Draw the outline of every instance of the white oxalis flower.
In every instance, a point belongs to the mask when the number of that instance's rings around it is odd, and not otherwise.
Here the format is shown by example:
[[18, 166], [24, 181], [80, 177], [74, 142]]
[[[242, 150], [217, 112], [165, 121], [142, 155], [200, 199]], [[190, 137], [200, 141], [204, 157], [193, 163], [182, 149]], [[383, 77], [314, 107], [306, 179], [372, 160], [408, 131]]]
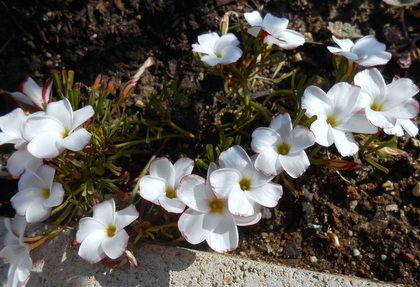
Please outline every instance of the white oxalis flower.
[[96, 263], [103, 259], [106, 255], [113, 260], [121, 256], [126, 248], [129, 237], [124, 228], [138, 218], [139, 214], [133, 204], [117, 212], [116, 211], [115, 203], [112, 198], [94, 206], [93, 207], [93, 217], [85, 217], [80, 220], [78, 230], [76, 234], [76, 241], [81, 244], [78, 252], [79, 256], [91, 263]]
[[87, 106], [77, 110], [74, 112], [68, 99], [64, 99], [60, 101], [49, 103], [46, 109], [45, 114], [41, 115], [34, 115], [28, 118], [27, 122], [24, 127], [23, 132], [24, 137], [30, 141], [27, 148], [30, 153], [36, 157], [41, 158], [53, 158], [57, 156], [66, 149], [74, 151], [80, 151], [90, 142], [91, 134], [85, 129], [79, 127], [85, 122], [95, 113], [91, 106]]
[[376, 126], [384, 129], [385, 133], [401, 136], [404, 134], [403, 129], [407, 131], [409, 135], [416, 136], [419, 128], [410, 120], [417, 116], [419, 109], [419, 104], [413, 97], [419, 92], [419, 88], [415, 85], [413, 81], [407, 78], [402, 78], [396, 79], [391, 83], [387, 85], [380, 72], [375, 68], [362, 71], [355, 75], [354, 83], [361, 87], [362, 104], [365, 108], [366, 116], [371, 123]]
[[330, 146], [334, 143], [337, 149], [342, 156], [350, 156], [356, 154], [359, 148], [353, 137], [352, 132], [357, 133], [373, 134], [377, 132], [377, 128], [370, 123], [367, 119], [364, 112], [360, 107], [358, 102], [361, 88], [342, 82], [334, 85], [327, 93], [315, 86], [310, 86], [305, 89], [302, 101], [302, 108], [306, 109], [306, 114], [308, 117], [317, 116], [317, 118], [312, 124], [310, 128], [315, 133], [316, 142], [323, 146]]
[[246, 20], [251, 27], [247, 28], [247, 32], [256, 38], [259, 35], [261, 30], [263, 31], [261, 35], [261, 40], [265, 43], [269, 45], [274, 44], [282, 48], [287, 49], [293, 49], [304, 44], [305, 40], [303, 35], [295, 31], [286, 28], [288, 27], [289, 19], [276, 17], [269, 13], [265, 15], [264, 20], [258, 11], [252, 11], [254, 12], [245, 13], [244, 16]]
[[26, 222], [24, 217], [16, 215], [12, 222], [8, 218], [4, 220], [6, 228], [8, 232], [5, 237], [4, 244], [4, 248], [0, 252], [0, 257], [10, 264], [8, 272], [8, 281], [7, 286], [13, 287], [24, 286], [29, 276], [32, 269], [32, 261], [30, 257], [30, 246], [23, 241], [24, 232], [26, 227]]
[[1, 128], [0, 137], [0, 145], [9, 143], [14, 144], [16, 149], [22, 148], [27, 142], [22, 134], [23, 130], [23, 126], [26, 121], [27, 117], [22, 109], [18, 108], [9, 113], [1, 117], [0, 118], [0, 130]]
[[25, 170], [29, 170], [34, 171], [40, 167], [43, 163], [43, 160], [36, 157], [35, 157], [28, 152], [26, 148], [16, 151], [11, 155], [7, 161], [7, 169], [8, 171], [13, 177], [18, 178]]
[[315, 143], [315, 136], [309, 129], [303, 126], [297, 126], [293, 128], [290, 115], [288, 113], [279, 115], [272, 120], [269, 127], [262, 127], [258, 128], [253, 132], [251, 146], [254, 151], [258, 154], [255, 160], [255, 165], [256, 169], [261, 171], [266, 174], [274, 176], [280, 174], [284, 169], [291, 177], [296, 178], [303, 174], [310, 164], [309, 160], [304, 150]]
[[141, 179], [139, 184], [140, 196], [147, 200], [152, 202], [157, 205], [161, 205], [167, 211], [175, 213], [180, 213], [185, 209], [185, 205], [177, 196], [177, 189], [180, 182], [183, 177], [191, 174], [194, 166], [194, 161], [188, 158], [181, 158], [173, 164], [168, 159], [163, 157], [164, 158], [157, 158], [151, 163], [149, 173], [151, 174], [145, 176]]
[[210, 184], [217, 197], [222, 198], [228, 198], [228, 209], [233, 214], [246, 217], [254, 215], [260, 209], [260, 205], [267, 207], [275, 207], [282, 195], [282, 186], [270, 182], [273, 176], [267, 176], [256, 170], [253, 163], [245, 151], [239, 146], [234, 146], [225, 151], [220, 154], [219, 161], [220, 168], [211, 173], [209, 177]]
[[[190, 244], [198, 244], [205, 240], [214, 251], [221, 252], [226, 252], [237, 248], [239, 239], [238, 234], [237, 225], [243, 226], [257, 223], [261, 218], [261, 212], [257, 212], [255, 215], [248, 217], [241, 217], [233, 215], [229, 212], [228, 205], [228, 197], [221, 197], [213, 192], [208, 181], [201, 177], [196, 175], [188, 175], [183, 178], [178, 189], [178, 197], [189, 207], [180, 217], [178, 223], [178, 227], [181, 233]], [[207, 179], [215, 169], [215, 165], [211, 164], [208, 170]]]
[[231, 33], [228, 33], [220, 37], [216, 32], [210, 32], [212, 33], [203, 34], [198, 37], [198, 42], [192, 45], [194, 52], [202, 53], [201, 60], [211, 66], [214, 66], [218, 64], [230, 64], [236, 62], [242, 55], [242, 50], [236, 46], [238, 46], [239, 42], [235, 35]]
[[386, 51], [386, 46], [382, 43], [377, 40], [373, 35], [367, 35], [356, 41], [356, 43], [349, 39], [339, 39], [334, 36], [332, 37], [334, 41], [339, 47], [339, 48], [331, 46], [327, 47], [330, 52], [337, 55], [343, 56], [352, 62], [355, 62], [360, 65], [365, 67], [369, 67], [379, 65], [383, 65], [387, 63], [391, 58], [392, 54]]
[[54, 182], [55, 169], [46, 165], [41, 165], [35, 172], [28, 170], [25, 171], [18, 182], [18, 187], [19, 191], [11, 198], [11, 202], [16, 211], [20, 215], [25, 216], [27, 222], [30, 223], [40, 222], [48, 218], [51, 212], [52, 207], [58, 206], [62, 203], [64, 195], [64, 191], [63, 187], [60, 183]]
[[29, 77], [19, 85], [19, 92], [15, 92], [11, 93], [14, 99], [29, 105], [36, 106], [39, 110], [44, 110], [47, 105], [50, 101], [51, 97], [51, 89], [53, 81], [50, 78], [43, 87], [38, 86], [34, 80], [30, 77]]

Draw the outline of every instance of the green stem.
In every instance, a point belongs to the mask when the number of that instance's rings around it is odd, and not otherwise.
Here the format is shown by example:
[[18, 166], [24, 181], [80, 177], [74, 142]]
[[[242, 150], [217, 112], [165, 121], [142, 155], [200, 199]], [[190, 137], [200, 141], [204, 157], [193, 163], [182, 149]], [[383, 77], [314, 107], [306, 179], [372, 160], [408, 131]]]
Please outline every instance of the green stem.
[[360, 149], [360, 153], [361, 152], [363, 153], [373, 141], [377, 138], [378, 134], [376, 133], [377, 134], [372, 134], [363, 145]]
[[270, 122], [272, 118], [271, 114], [266, 107], [257, 102], [251, 100], [250, 103], [251, 106], [255, 109], [264, 117], [265, 121]]
[[181, 136], [177, 135], [166, 135], [162, 136], [159, 136], [151, 138], [146, 139], [136, 140], [119, 144], [115, 145], [115, 148], [123, 148], [129, 146], [143, 144], [147, 144], [154, 141], [157, 141], [165, 139], [179, 138]]
[[167, 122], [168, 125], [185, 136], [185, 137], [194, 139], [195, 137], [195, 135], [190, 132], [183, 129], [177, 125], [171, 120], [169, 119]]

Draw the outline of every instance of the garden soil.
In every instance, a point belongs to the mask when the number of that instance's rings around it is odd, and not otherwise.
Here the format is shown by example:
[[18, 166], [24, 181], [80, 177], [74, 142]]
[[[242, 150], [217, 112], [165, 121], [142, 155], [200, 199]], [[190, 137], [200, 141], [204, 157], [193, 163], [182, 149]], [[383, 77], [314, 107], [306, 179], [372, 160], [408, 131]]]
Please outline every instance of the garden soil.
[[[153, 56], [157, 63], [143, 76], [132, 100], [160, 85], [163, 78], [176, 80], [183, 87], [196, 89], [189, 101], [174, 109], [174, 119], [182, 126], [199, 136], [197, 140], [168, 142], [159, 155], [167, 155], [174, 159], [181, 155], [194, 157], [203, 152], [206, 143], [217, 141], [217, 134], [211, 129], [217, 109], [222, 110], [223, 82], [214, 76], [204, 76], [204, 71], [192, 57], [191, 45], [199, 34], [218, 29], [218, 22], [226, 11], [244, 12], [258, 9], [288, 18], [292, 28], [304, 33], [308, 41], [304, 46], [286, 54], [291, 63], [286, 69], [296, 68], [309, 75], [319, 75], [333, 80], [331, 57], [325, 45], [332, 45], [329, 22], [341, 21], [347, 23], [344, 32], [351, 36], [374, 34], [391, 49], [395, 57], [383, 72], [389, 82], [393, 75], [406, 76], [420, 84], [420, 60], [409, 53], [420, 36], [420, 19], [412, 15], [420, 8], [405, 11], [402, 20], [401, 9], [395, 9], [378, 0], [313, 0], [250, 0], [246, 1], [216, 0], [113, 0], [43, 0], [0, 0], [0, 88], [0, 111], [2, 115], [14, 107], [5, 91], [14, 91], [25, 76], [30, 75], [41, 83], [49, 77], [51, 68], [75, 70], [77, 80], [87, 84], [92, 83], [98, 73], [111, 78], [117, 83], [127, 81], [149, 56]], [[389, 175], [367, 165], [355, 171], [339, 172], [319, 166], [312, 166], [294, 185], [294, 189], [285, 187], [283, 197], [276, 208], [264, 211], [264, 219], [256, 226], [240, 228], [240, 246], [233, 254], [253, 259], [274, 262], [334, 273], [346, 274], [415, 286], [420, 286], [419, 266], [420, 258], [419, 240], [420, 202], [418, 195], [419, 181], [419, 139], [401, 138], [397, 145], [408, 153], [382, 159], [380, 163], [389, 169]], [[16, 181], [1, 178], [0, 215], [11, 215], [12, 210], [7, 201], [16, 190]], [[139, 172], [146, 161], [132, 166], [133, 172]], [[0, 147], [5, 159], [12, 150], [8, 147]], [[248, 141], [254, 127], [244, 133], [243, 142]], [[229, 109], [221, 117], [229, 118]], [[206, 245], [199, 245], [199, 249], [206, 249]], [[414, 190], [417, 184], [417, 198]]]

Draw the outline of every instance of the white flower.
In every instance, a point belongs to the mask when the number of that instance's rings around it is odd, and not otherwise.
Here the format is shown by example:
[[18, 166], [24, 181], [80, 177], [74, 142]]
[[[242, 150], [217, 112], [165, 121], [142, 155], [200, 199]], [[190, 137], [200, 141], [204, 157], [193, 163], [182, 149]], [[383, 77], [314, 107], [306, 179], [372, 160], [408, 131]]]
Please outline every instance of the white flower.
[[245, 151], [239, 146], [234, 146], [221, 153], [219, 159], [220, 168], [211, 173], [209, 177], [210, 184], [217, 197], [222, 198], [228, 198], [228, 209], [233, 214], [246, 217], [254, 215], [260, 208], [259, 205], [267, 207], [273, 207], [277, 205], [278, 201], [282, 195], [282, 186], [280, 185], [271, 183], [272, 176], [267, 176], [256, 170], [253, 163]]
[[9, 158], [7, 162], [7, 167], [8, 171], [13, 177], [17, 178], [26, 170], [36, 171], [43, 163], [43, 160], [36, 157], [35, 157], [28, 152], [26, 148], [24, 149], [15, 151]]
[[66, 149], [74, 151], [80, 151], [90, 142], [91, 134], [83, 128], [78, 127], [94, 115], [94, 111], [91, 106], [87, 106], [73, 112], [70, 102], [66, 98], [60, 101], [49, 103], [46, 109], [45, 115], [34, 115], [28, 118], [23, 130], [24, 137], [30, 141], [27, 148], [32, 155], [39, 158], [53, 158], [57, 156]]
[[26, 222], [23, 216], [16, 215], [12, 222], [8, 218], [4, 220], [8, 232], [6, 235], [4, 242], [4, 248], [0, 252], [0, 257], [10, 264], [8, 272], [8, 281], [7, 285], [11, 287], [24, 286], [29, 277], [32, 266], [32, 261], [30, 257], [30, 246], [23, 241], [23, 237], [26, 226]]
[[1, 128], [0, 137], [0, 145], [7, 144], [7, 143], [14, 144], [16, 149], [23, 147], [27, 142], [23, 136], [22, 132], [23, 126], [27, 118], [23, 110], [17, 107], [16, 109], [9, 113], [1, 117], [0, 118], [0, 130]]
[[29, 105], [36, 106], [39, 110], [44, 110], [47, 105], [50, 101], [51, 97], [51, 89], [53, 81], [50, 78], [43, 87], [38, 86], [34, 80], [29, 76], [25, 81], [20, 84], [19, 88], [19, 92], [15, 92], [11, 93], [14, 99]]
[[116, 211], [115, 203], [113, 199], [110, 199], [94, 206], [93, 207], [93, 217], [85, 217], [79, 220], [79, 227], [76, 236], [77, 243], [81, 243], [78, 253], [79, 256], [91, 263], [96, 263], [103, 259], [106, 256], [113, 259], [120, 257], [126, 248], [129, 237], [124, 228], [138, 218], [139, 214], [133, 204], [117, 212]]
[[11, 202], [16, 211], [20, 215], [25, 216], [27, 222], [30, 223], [40, 222], [48, 218], [51, 212], [51, 208], [59, 205], [63, 202], [64, 191], [63, 186], [59, 183], [53, 181], [55, 173], [55, 169], [46, 165], [41, 165], [35, 172], [28, 170], [25, 171], [18, 182], [18, 187], [19, 191], [11, 198]]
[[396, 79], [391, 83], [387, 85], [384, 80], [382, 74], [375, 68], [367, 69], [356, 74], [354, 80], [355, 84], [361, 87], [362, 104], [365, 108], [366, 115], [369, 121], [374, 125], [383, 129], [388, 134], [403, 135], [403, 127], [411, 136], [416, 136], [418, 129], [410, 120], [417, 116], [419, 109], [419, 104], [413, 97], [419, 92], [419, 88], [409, 78], [402, 78]]
[[[181, 233], [190, 244], [198, 244], [205, 240], [214, 251], [221, 252], [225, 252], [237, 248], [238, 244], [238, 234], [237, 225], [245, 226], [257, 223], [261, 218], [261, 212], [257, 212], [254, 216], [246, 217], [240, 217], [231, 214], [228, 209], [228, 201], [227, 197], [221, 197], [212, 191], [208, 181], [201, 177], [196, 175], [188, 175], [183, 178], [178, 189], [178, 195], [189, 208], [180, 216], [178, 223], [178, 227]], [[208, 170], [207, 179], [215, 168], [215, 165], [211, 164]]]
[[149, 173], [151, 174], [145, 176], [141, 179], [139, 184], [140, 196], [147, 200], [152, 202], [157, 205], [161, 205], [167, 211], [175, 213], [180, 213], [185, 209], [185, 205], [177, 196], [177, 189], [180, 182], [183, 177], [191, 174], [194, 166], [194, 161], [188, 158], [180, 158], [174, 165], [166, 158], [156, 158], [151, 164]]
[[254, 151], [258, 154], [255, 160], [255, 165], [256, 169], [261, 171], [266, 174], [274, 176], [280, 174], [284, 169], [291, 177], [296, 178], [303, 174], [310, 164], [309, 160], [304, 150], [315, 143], [315, 136], [309, 129], [303, 126], [297, 126], [293, 128], [290, 116], [289, 114], [281, 114], [272, 120], [268, 128], [262, 127], [258, 128], [253, 132], [251, 146]]
[[351, 39], [339, 39], [334, 36], [332, 37], [334, 41], [340, 48], [329, 46], [327, 47], [330, 52], [334, 54], [346, 57], [349, 61], [354, 62], [362, 66], [367, 67], [386, 64], [392, 57], [391, 53], [385, 51], [386, 47], [382, 42], [377, 41], [375, 37], [371, 35], [369, 35], [361, 38], [354, 43]]
[[211, 66], [214, 66], [218, 64], [230, 64], [236, 62], [242, 55], [242, 50], [236, 46], [238, 46], [239, 42], [234, 34], [230, 33], [225, 34], [220, 37], [217, 33], [213, 32], [198, 36], [198, 44], [196, 43], [192, 45], [194, 52], [202, 53], [201, 60]]
[[248, 33], [255, 37], [259, 35], [261, 30], [263, 30], [263, 34], [260, 35], [264, 43], [270, 45], [274, 44], [282, 48], [287, 49], [293, 49], [304, 44], [305, 40], [303, 35], [295, 31], [286, 28], [288, 27], [289, 20], [285, 18], [280, 18], [276, 17], [269, 13], [265, 15], [264, 20], [258, 11], [252, 11], [254, 12], [244, 13], [244, 16], [246, 20], [251, 27], [247, 29]]
[[317, 119], [313, 122], [310, 128], [315, 133], [316, 142], [323, 146], [330, 146], [334, 143], [337, 149], [342, 156], [350, 156], [356, 154], [359, 148], [353, 137], [352, 132], [358, 133], [373, 134], [377, 132], [376, 127], [369, 123], [364, 113], [363, 109], [361, 110], [358, 103], [358, 99], [360, 94], [360, 88], [346, 83], [342, 82], [334, 85], [327, 93], [315, 86], [310, 86], [305, 89], [302, 101], [302, 108], [306, 109], [306, 115], [309, 117], [316, 115]]

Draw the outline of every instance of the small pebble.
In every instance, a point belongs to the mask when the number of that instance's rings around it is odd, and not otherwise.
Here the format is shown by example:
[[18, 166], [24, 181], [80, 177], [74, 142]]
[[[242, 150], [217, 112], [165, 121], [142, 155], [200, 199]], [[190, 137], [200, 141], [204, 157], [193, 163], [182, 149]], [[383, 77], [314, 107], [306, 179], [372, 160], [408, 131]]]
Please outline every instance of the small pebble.
[[348, 230], [348, 235], [351, 237], [354, 235], [352, 230]]
[[386, 191], [390, 191], [394, 190], [394, 184], [389, 180], [388, 180], [382, 184], [382, 188]]
[[351, 210], [354, 210], [358, 204], [358, 201], [356, 200], [352, 200], [351, 202], [350, 200], [349, 207]]
[[358, 249], [354, 249], [352, 250], [353, 256], [357, 257], [361, 255], [360, 251]]
[[385, 261], [387, 258], [388, 257], [384, 254], [383, 253], [380, 257], [382, 261]]
[[415, 197], [419, 197], [420, 195], [420, 182], [417, 182], [417, 183], [414, 187], [412, 191], [412, 193]]
[[309, 258], [311, 263], [316, 263], [318, 260], [316, 256], [310, 256], [310, 258]]
[[396, 204], [390, 204], [391, 205], [387, 205], [385, 208], [386, 211], [391, 212], [395, 212], [399, 210], [398, 205]]

